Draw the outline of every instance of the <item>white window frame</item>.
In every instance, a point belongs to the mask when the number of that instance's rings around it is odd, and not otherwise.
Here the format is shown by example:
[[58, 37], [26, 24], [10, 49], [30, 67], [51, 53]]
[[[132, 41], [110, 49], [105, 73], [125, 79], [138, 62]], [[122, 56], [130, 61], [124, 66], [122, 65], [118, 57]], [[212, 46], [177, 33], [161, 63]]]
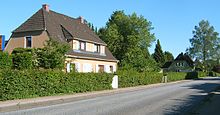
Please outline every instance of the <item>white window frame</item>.
[[101, 51], [101, 46], [98, 44], [94, 44], [94, 52], [96, 53], [100, 53]]
[[[79, 49], [81, 50], [87, 51], [86, 50], [86, 42], [82, 41], [79, 41]], [[84, 45], [83, 49], [82, 49], [82, 45], [80, 44], [83, 44]]]

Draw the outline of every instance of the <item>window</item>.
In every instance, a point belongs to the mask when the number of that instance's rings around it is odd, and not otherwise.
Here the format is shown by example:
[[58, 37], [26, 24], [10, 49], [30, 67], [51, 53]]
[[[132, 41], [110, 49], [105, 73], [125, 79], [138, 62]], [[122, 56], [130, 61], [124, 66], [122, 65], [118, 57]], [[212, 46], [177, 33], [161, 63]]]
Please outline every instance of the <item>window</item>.
[[94, 52], [99, 53], [100, 53], [100, 45], [98, 44], [94, 44], [94, 48], [95, 46], [94, 51]]
[[113, 73], [113, 66], [110, 66], [110, 72]]
[[30, 36], [26, 37], [25, 38], [25, 48], [31, 48], [32, 46], [32, 37]]
[[103, 73], [104, 71], [104, 65], [98, 65], [99, 69], [99, 71], [97, 72]]
[[86, 42], [80, 41], [80, 45], [79, 43], [80, 47], [80, 50], [86, 50]]
[[91, 64], [85, 63], [83, 65], [83, 72], [92, 72], [93, 69]]

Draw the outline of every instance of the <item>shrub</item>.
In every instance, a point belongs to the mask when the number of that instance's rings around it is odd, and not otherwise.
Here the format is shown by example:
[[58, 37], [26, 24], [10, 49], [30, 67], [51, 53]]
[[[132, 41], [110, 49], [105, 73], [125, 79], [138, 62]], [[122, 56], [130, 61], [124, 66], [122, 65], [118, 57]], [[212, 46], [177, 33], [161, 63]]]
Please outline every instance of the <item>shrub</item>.
[[60, 43], [56, 41], [54, 41], [51, 39], [47, 41], [45, 46], [46, 47], [42, 48], [35, 49], [35, 54], [37, 58], [38, 66], [39, 67], [47, 69], [52, 69], [56, 68], [61, 69], [64, 67], [65, 58], [65, 54], [70, 48], [68, 44]]
[[111, 84], [113, 75], [112, 74], [100, 73], [65, 73], [61, 71], [57, 70], [5, 70], [1, 70], [0, 73], [0, 100], [8, 100], [26, 98], [42, 96], [48, 96], [58, 94], [64, 94], [81, 92], [94, 91], [107, 89], [111, 89]]
[[129, 87], [141, 85], [145, 85], [149, 84], [160, 83], [162, 79], [163, 74], [162, 73], [154, 72], [138, 72], [135, 70], [132, 69], [128, 70], [118, 70], [117, 72], [119, 79], [119, 87]]
[[168, 82], [173, 81], [184, 80], [186, 77], [187, 73], [181, 72], [168, 72], [167, 76]]
[[205, 72], [199, 71], [198, 73], [198, 77], [202, 78], [200, 77], [206, 77], [207, 75], [207, 73]]
[[19, 48], [15, 48], [12, 53], [13, 67], [13, 68], [21, 70], [22, 69], [31, 69], [33, 66], [33, 59], [32, 55], [33, 55], [32, 49]]
[[11, 68], [12, 66], [12, 59], [10, 55], [6, 52], [1, 52], [0, 50], [0, 69], [2, 69]]

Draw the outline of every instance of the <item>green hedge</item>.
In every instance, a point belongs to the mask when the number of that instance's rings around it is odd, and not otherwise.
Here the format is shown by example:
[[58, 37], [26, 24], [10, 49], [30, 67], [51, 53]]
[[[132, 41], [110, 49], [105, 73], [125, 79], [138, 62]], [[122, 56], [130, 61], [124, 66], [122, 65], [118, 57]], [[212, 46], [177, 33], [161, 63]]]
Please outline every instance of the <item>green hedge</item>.
[[103, 74], [95, 73], [84, 73], [86, 74], [78, 73], [69, 73], [67, 74], [61, 71], [53, 70], [25, 70], [21, 71], [17, 70], [1, 70], [0, 73], [0, 100], [8, 100], [26, 98], [42, 96], [48, 96], [58, 94], [64, 94], [81, 92], [94, 91], [100, 90], [111, 89], [111, 84], [113, 75], [112, 74], [108, 74], [102, 73]]
[[33, 68], [33, 50], [29, 48], [15, 48], [12, 53], [13, 67], [14, 69], [18, 69], [20, 70], [25, 69], [29, 69]]
[[10, 55], [6, 52], [4, 52], [0, 51], [0, 69], [2, 69], [11, 68], [12, 66], [12, 59]]
[[175, 81], [182, 80], [186, 79], [187, 73], [181, 72], [169, 72], [167, 75], [168, 80], [167, 78], [168, 82]]
[[118, 69], [117, 74], [119, 78], [119, 87], [129, 87], [141, 85], [145, 85], [149, 84], [160, 83], [162, 79], [163, 74], [162, 73], [154, 72], [138, 72], [134, 70], [119, 70]]

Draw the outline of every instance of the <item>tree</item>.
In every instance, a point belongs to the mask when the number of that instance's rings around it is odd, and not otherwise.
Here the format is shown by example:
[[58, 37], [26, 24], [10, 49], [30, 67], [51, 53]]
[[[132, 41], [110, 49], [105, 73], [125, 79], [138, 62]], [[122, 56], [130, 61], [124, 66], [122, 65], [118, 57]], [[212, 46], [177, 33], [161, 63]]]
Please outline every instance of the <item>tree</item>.
[[144, 68], [146, 60], [146, 59], [150, 58], [148, 50], [148, 48], [155, 39], [154, 35], [150, 31], [153, 29], [151, 25], [151, 22], [147, 21], [143, 16], [137, 16], [136, 12], [131, 15], [127, 15], [122, 11], [114, 11], [107, 23], [105, 27], [100, 29], [98, 34], [101, 39], [106, 42], [109, 49], [112, 53], [120, 62], [120, 66], [123, 66], [127, 64], [135, 68]]
[[203, 67], [204, 65], [205, 70], [207, 70], [207, 60], [213, 59], [218, 50], [216, 48], [220, 47], [219, 46], [219, 36], [218, 38], [219, 33], [215, 32], [215, 30], [213, 26], [210, 26], [209, 22], [204, 20], [203, 20], [199, 22], [199, 26], [195, 26], [195, 27], [192, 33], [193, 33], [193, 37], [189, 40], [192, 46], [187, 49], [187, 53], [192, 57], [202, 61]]
[[174, 60], [174, 57], [172, 53], [168, 51], [166, 51], [164, 52], [165, 62], [172, 61]]
[[157, 63], [161, 66], [165, 63], [165, 57], [161, 47], [160, 42], [158, 39], [157, 42], [153, 55], [153, 57]]
[[60, 43], [51, 39], [47, 41], [45, 47], [43, 48], [39, 48], [35, 50], [35, 54], [37, 58], [37, 66], [43, 68], [48, 69], [52, 69], [56, 68], [61, 69], [64, 67], [65, 57], [65, 53], [70, 50], [68, 49], [70, 48], [68, 44], [62, 43]]

